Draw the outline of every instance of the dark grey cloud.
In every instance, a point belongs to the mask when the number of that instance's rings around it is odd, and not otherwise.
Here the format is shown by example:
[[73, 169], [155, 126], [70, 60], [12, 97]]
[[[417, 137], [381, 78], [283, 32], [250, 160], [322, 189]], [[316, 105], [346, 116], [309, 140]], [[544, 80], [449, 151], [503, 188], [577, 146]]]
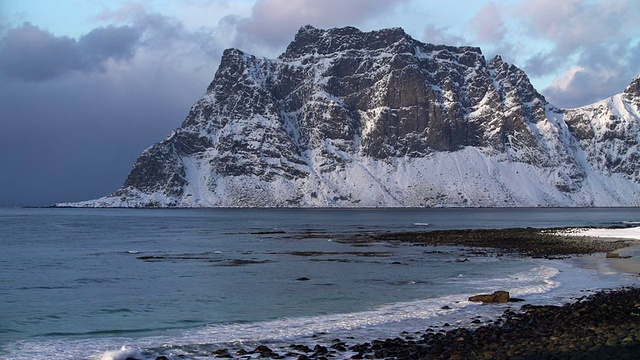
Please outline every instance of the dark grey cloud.
[[[137, 43], [138, 51], [157, 54], [162, 62], [167, 59], [183, 61], [193, 58], [207, 57], [209, 61], [213, 58], [217, 61], [223, 50], [225, 45], [229, 45], [233, 36], [227, 33], [234, 31], [222, 21], [218, 24], [207, 28], [189, 29], [178, 19], [148, 10], [139, 4], [131, 3], [116, 11], [104, 11], [98, 18], [104, 21], [122, 21], [130, 23], [132, 27], [139, 30], [142, 35]], [[232, 21], [234, 27], [236, 22]]]
[[48, 205], [56, 202], [85, 200], [100, 197], [115, 191], [124, 181], [136, 159], [145, 148], [162, 139], [181, 124], [193, 104], [205, 91], [215, 72], [221, 51], [208, 29], [189, 30], [173, 18], [140, 11], [121, 21], [128, 25], [97, 28], [76, 39], [54, 35], [28, 23], [9, 30], [0, 42], [0, 147], [0, 205]]
[[532, 55], [528, 58], [523, 66], [529, 76], [544, 76], [564, 65], [564, 63], [560, 57], [554, 56], [548, 52], [539, 52]]
[[141, 39], [142, 32], [137, 28], [129, 26], [121, 26], [119, 27], [111, 26], [95, 29], [79, 39], [77, 46], [87, 68], [98, 68], [102, 69], [103, 62], [108, 59], [119, 60], [129, 60], [134, 56], [137, 43]]
[[114, 79], [104, 74], [87, 75], [76, 73], [57, 81], [33, 82], [6, 80], [0, 90], [1, 127], [0, 136], [0, 205], [46, 205], [63, 201], [77, 201], [100, 197], [116, 190], [124, 181], [136, 159], [145, 148], [161, 140], [182, 122], [194, 101], [205, 90], [208, 79], [194, 79], [183, 73], [151, 68], [146, 71], [140, 69], [122, 74], [120, 78]]
[[112, 26], [95, 29], [77, 40], [69, 37], [63, 36], [58, 37], [27, 22], [19, 27], [8, 30], [6, 34], [0, 41], [0, 72], [7, 77], [31, 81], [42, 81], [49, 80], [73, 71], [91, 72], [96, 71], [104, 71], [105, 62], [111, 59], [117, 61], [130, 60], [134, 55], [136, 45], [141, 36], [141, 31], [135, 27], [127, 26], [116, 27]]

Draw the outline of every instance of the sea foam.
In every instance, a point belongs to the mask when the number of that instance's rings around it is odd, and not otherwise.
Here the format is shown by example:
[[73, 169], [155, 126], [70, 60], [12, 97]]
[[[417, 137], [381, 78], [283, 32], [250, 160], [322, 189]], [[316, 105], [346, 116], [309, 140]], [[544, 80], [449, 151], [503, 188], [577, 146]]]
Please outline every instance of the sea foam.
[[141, 350], [132, 348], [130, 347], [124, 346], [119, 349], [121, 350], [107, 351], [100, 356], [100, 360], [125, 360], [128, 358], [142, 358]]

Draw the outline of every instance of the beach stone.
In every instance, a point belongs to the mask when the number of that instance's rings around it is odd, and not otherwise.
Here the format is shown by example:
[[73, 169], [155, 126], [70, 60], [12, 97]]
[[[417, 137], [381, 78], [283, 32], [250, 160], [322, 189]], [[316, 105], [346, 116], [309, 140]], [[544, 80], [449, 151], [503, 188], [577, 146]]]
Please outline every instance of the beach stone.
[[504, 303], [509, 302], [509, 292], [505, 291], [496, 291], [491, 294], [482, 294], [470, 297], [469, 300], [470, 301], [488, 303]]
[[213, 354], [216, 358], [233, 358], [233, 356], [229, 353], [228, 349], [220, 349], [213, 351], [212, 355]]
[[316, 345], [314, 348], [314, 353], [317, 355], [323, 355], [328, 353], [329, 352], [326, 346]]
[[307, 353], [312, 352], [314, 351], [307, 346], [305, 345], [291, 345], [290, 348], [294, 349], [294, 350], [303, 352]]
[[264, 345], [259, 345], [261, 346], [256, 347], [253, 352], [256, 353], [272, 353], [273, 351], [268, 347]]

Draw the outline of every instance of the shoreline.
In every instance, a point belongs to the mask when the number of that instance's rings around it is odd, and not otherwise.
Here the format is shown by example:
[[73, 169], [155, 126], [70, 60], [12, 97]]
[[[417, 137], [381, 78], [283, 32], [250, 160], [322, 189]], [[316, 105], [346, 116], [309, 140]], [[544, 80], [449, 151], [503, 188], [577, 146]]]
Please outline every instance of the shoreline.
[[[470, 326], [457, 327], [446, 323], [440, 326], [428, 325], [420, 330], [410, 332], [404, 331], [387, 338], [358, 342], [350, 337], [332, 338], [330, 334], [320, 333], [326, 341], [297, 342], [273, 349], [265, 345], [209, 349], [207, 355], [200, 353], [197, 359], [287, 359], [310, 360], [351, 359], [439, 360], [452, 359], [494, 360], [523, 359], [592, 359], [633, 360], [640, 354], [640, 287], [628, 286], [614, 289], [600, 290], [560, 306], [527, 304], [515, 308], [509, 307], [493, 319], [473, 320]], [[148, 357], [133, 349], [124, 349], [102, 357], [102, 360], [169, 360], [192, 359], [188, 356], [172, 355], [159, 355]]]
[[[561, 306], [525, 304], [517, 312], [507, 308], [500, 317], [475, 328], [464, 327], [448, 330], [431, 326], [424, 332], [404, 333], [394, 339], [374, 340], [349, 346], [338, 338], [328, 350], [335, 358], [348, 359], [508, 359], [516, 357], [523, 359], [568, 359], [572, 358], [593, 359], [635, 359], [640, 352], [640, 287], [628, 287], [614, 290], [602, 290]], [[499, 257], [503, 252], [527, 257], [564, 260], [590, 257], [589, 262], [609, 265], [618, 272], [640, 275], [640, 228], [634, 228], [625, 236], [619, 236], [618, 229], [601, 229], [597, 234], [590, 232], [595, 229], [557, 228], [548, 229], [517, 228], [513, 229], [485, 229], [420, 231], [350, 235], [336, 241], [360, 245], [380, 241], [409, 243], [414, 246], [444, 245], [465, 246], [494, 250]], [[285, 358], [296, 358], [300, 360], [325, 358], [322, 345], [316, 345], [314, 352], [289, 352]], [[622, 258], [609, 258], [604, 255], [613, 251]], [[345, 349], [352, 354], [344, 356], [334, 349]], [[300, 345], [292, 345], [293, 349], [306, 349]]]
[[[498, 252], [498, 256], [504, 253], [514, 254], [534, 258], [557, 259], [565, 259], [576, 257], [592, 256], [596, 262], [599, 257], [606, 259], [606, 265], [618, 272], [640, 276], [640, 227], [624, 228], [546, 228], [542, 229], [530, 228], [487, 229], [446, 230], [401, 232], [393, 233], [373, 233], [344, 236], [336, 241], [360, 245], [364, 245], [369, 242], [384, 241], [406, 243], [416, 246], [466, 246], [487, 249]], [[608, 257], [609, 253], [616, 254], [620, 257]]]
[[567, 233], [574, 237], [588, 237], [605, 242], [609, 241], [614, 242], [618, 241], [621, 242], [628, 241], [628, 246], [623, 247], [615, 250], [615, 254], [606, 258], [608, 265], [619, 272], [632, 274], [640, 276], [640, 228], [636, 227], [629, 227], [625, 228], [621, 228], [605, 229], [601, 228], [573, 229], [567, 231]]
[[[392, 338], [357, 342], [352, 338], [335, 339], [309, 344], [297, 344], [271, 349], [263, 344], [254, 348], [222, 348], [212, 351], [209, 358], [255, 359], [260, 358], [310, 360], [347, 359], [534, 359], [635, 359], [640, 352], [640, 287], [636, 284], [631, 286], [594, 292], [590, 288], [582, 291], [588, 294], [561, 306], [530, 303], [521, 306], [509, 307], [493, 319], [476, 320], [462, 327], [428, 324], [426, 329], [409, 333], [405, 331]], [[382, 241], [408, 243], [414, 246], [449, 245], [481, 248], [500, 256], [505, 253], [527, 257], [566, 261], [587, 259], [586, 263], [608, 264], [616, 270], [638, 275], [637, 265], [640, 240], [634, 238], [593, 236], [584, 233], [585, 229], [527, 229], [422, 231], [418, 232], [353, 234], [341, 236], [332, 240], [360, 246]], [[631, 258], [605, 258], [605, 253], [614, 252]], [[156, 356], [150, 360], [174, 360], [174, 357]], [[322, 338], [331, 339], [331, 334], [322, 334]], [[620, 267], [620, 260], [626, 261], [624, 267]], [[491, 304], [480, 306], [497, 306]]]
[[579, 299], [575, 302], [561, 306], [550, 306], [523, 305], [518, 313], [507, 309], [501, 317], [490, 323], [473, 329], [459, 328], [446, 331], [437, 331], [430, 327], [426, 331], [410, 334], [405, 333], [393, 339], [378, 340], [349, 347], [350, 351], [358, 351], [349, 358], [356, 359], [506, 359], [514, 358], [527, 359], [607, 359], [635, 359], [640, 352], [640, 288], [628, 287], [619, 289], [599, 292]]
[[509, 228], [505, 229], [477, 229], [420, 231], [360, 234], [345, 236], [338, 240], [346, 243], [359, 244], [378, 241], [401, 242], [417, 246], [436, 246], [443, 245], [464, 246], [496, 249], [506, 253], [517, 254], [534, 258], [549, 258], [564, 257], [616, 251], [640, 243], [640, 234], [635, 238], [610, 237], [606, 238], [577, 232], [574, 228]]

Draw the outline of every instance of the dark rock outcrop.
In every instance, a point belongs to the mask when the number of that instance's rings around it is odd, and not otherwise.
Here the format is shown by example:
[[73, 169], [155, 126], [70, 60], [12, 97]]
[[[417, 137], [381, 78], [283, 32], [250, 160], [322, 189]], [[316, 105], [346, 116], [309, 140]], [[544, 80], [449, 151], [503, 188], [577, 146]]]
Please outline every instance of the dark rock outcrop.
[[509, 292], [505, 291], [496, 291], [491, 294], [482, 294], [473, 296], [469, 298], [469, 301], [487, 303], [505, 303], [509, 302], [510, 298]]

